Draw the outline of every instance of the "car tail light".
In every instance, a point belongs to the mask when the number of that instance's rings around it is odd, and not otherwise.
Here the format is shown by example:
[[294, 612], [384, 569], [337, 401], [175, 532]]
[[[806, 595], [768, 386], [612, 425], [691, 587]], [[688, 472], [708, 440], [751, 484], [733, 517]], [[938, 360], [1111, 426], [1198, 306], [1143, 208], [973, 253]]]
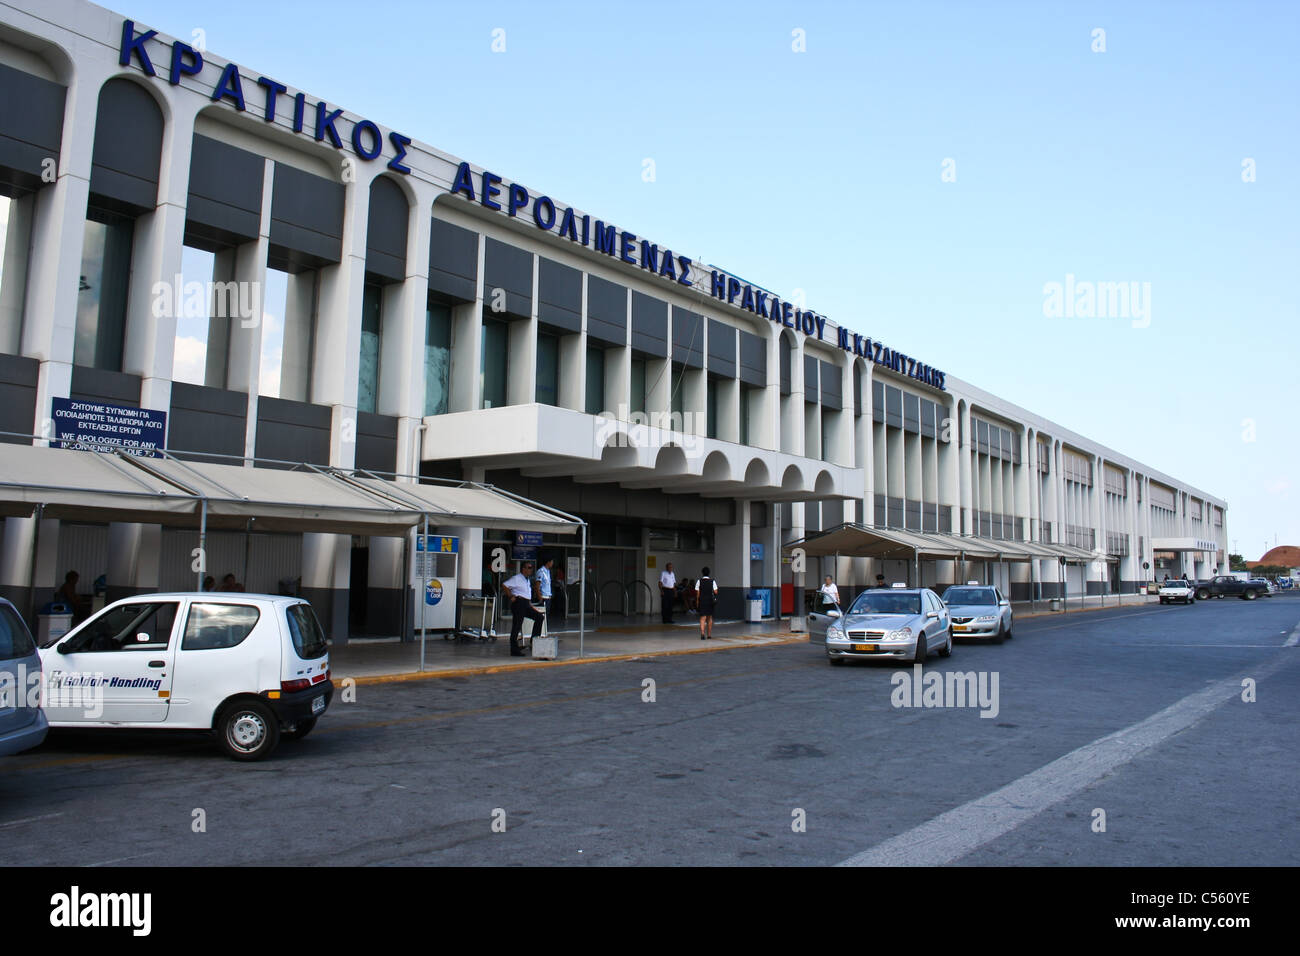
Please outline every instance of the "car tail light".
[[328, 678], [328, 672], [324, 672], [316, 676], [311, 679], [311, 683], [314, 684], [320, 683], [326, 681]]
[[281, 689], [283, 693], [294, 693], [310, 689], [311, 681], [307, 679], [295, 679], [297, 680], [281, 681]]

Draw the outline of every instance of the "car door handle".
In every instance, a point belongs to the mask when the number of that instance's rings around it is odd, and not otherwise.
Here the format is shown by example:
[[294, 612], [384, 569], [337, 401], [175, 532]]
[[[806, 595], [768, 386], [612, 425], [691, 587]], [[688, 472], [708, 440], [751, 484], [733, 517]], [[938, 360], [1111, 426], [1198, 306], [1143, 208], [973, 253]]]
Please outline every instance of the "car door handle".
[[149, 661], [148, 666], [151, 668], [161, 668], [166, 666], [166, 662], [162, 660]]

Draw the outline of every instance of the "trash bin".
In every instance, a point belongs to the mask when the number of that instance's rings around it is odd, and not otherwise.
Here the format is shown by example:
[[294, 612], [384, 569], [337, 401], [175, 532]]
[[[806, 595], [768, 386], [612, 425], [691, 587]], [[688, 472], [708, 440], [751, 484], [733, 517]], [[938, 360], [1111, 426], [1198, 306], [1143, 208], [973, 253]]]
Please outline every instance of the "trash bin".
[[71, 630], [72, 624], [72, 610], [65, 604], [52, 602], [41, 608], [38, 613], [38, 642], [42, 647], [60, 638]]
[[1060, 598], [1050, 598], [1050, 610], [1054, 612], [1061, 610], [1061, 605], [1062, 603]]
[[768, 617], [772, 615], [772, 593], [770, 589], [763, 589], [757, 592], [755, 596], [761, 599], [761, 613], [764, 618]]
[[751, 623], [760, 622], [762, 619], [763, 603], [761, 598], [751, 598], [746, 600], [746, 610], [745, 621]]

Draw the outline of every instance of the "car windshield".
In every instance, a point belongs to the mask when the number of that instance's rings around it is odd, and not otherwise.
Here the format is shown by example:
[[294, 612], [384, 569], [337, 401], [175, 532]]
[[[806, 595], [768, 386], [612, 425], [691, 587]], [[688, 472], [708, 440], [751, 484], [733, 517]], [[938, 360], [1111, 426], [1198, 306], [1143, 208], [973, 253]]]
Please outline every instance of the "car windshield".
[[989, 588], [953, 587], [944, 592], [943, 599], [947, 605], [992, 605], [996, 604], [995, 596], [993, 590]]
[[0, 604], [0, 662], [28, 657], [35, 652], [35, 644], [25, 624], [16, 612], [7, 604]]
[[874, 590], [861, 593], [851, 607], [849, 614], [866, 614], [870, 613], [887, 614], [920, 614], [920, 594], [913, 592], [894, 593], [886, 591]]

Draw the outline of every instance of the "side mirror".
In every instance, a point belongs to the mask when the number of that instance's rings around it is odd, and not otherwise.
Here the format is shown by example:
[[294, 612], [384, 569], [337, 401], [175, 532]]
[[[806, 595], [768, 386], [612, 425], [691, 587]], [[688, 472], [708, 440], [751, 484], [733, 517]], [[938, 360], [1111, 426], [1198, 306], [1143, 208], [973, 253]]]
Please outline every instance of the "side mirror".
[[838, 618], [842, 616], [841, 612], [839, 608], [830, 608], [826, 613], [827, 617]]
[[940, 616], [939, 612], [935, 611], [931, 611], [926, 614], [927, 620], [937, 620]]
[[1007, 600], [1002, 600], [999, 605], [1001, 607], [1009, 607], [1011, 603]]
[[71, 646], [71, 642], [65, 642], [60, 643], [57, 647], [57, 652], [60, 654], [65, 655], [72, 652]]

